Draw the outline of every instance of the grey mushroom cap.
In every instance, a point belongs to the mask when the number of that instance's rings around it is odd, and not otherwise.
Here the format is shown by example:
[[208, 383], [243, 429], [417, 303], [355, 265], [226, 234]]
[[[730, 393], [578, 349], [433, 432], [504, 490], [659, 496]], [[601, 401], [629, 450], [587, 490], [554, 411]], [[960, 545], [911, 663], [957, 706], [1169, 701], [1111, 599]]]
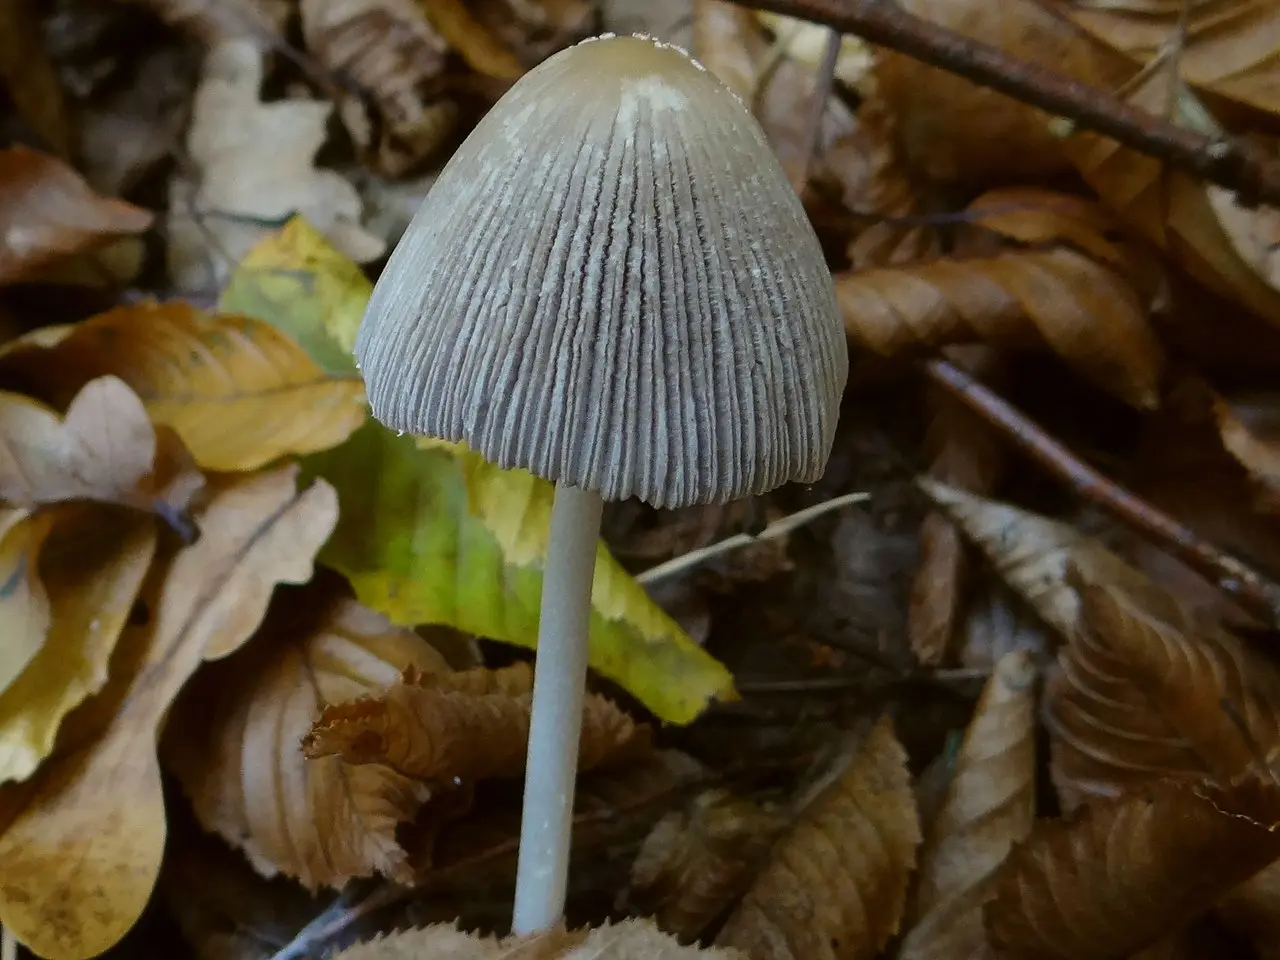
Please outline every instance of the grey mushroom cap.
[[848, 369], [847, 345], [833, 284], [815, 233], [758, 125], [737, 97], [680, 49], [644, 37], [601, 37], [565, 49], [529, 72], [493, 107], [449, 161], [391, 257], [371, 297], [355, 346], [375, 418], [398, 432], [464, 442], [489, 461], [618, 499], [634, 496], [660, 508], [726, 500], [820, 477], [828, 460]]

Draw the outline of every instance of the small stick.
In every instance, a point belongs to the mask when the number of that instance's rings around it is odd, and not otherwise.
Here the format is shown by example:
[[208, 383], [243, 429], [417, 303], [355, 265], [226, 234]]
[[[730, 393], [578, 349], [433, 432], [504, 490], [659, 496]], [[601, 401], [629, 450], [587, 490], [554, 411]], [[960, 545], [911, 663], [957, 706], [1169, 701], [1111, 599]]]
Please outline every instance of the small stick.
[[796, 512], [771, 523], [757, 535], [738, 534], [704, 547], [688, 552], [642, 572], [634, 577], [639, 583], [647, 585], [677, 574], [728, 551], [763, 541], [782, 537], [826, 513], [869, 498], [869, 493], [859, 492], [834, 498]]
[[955, 365], [941, 358], [924, 362], [924, 369], [931, 379], [992, 424], [999, 427], [1013, 444], [1050, 472], [1068, 483], [1079, 495], [1095, 503], [1138, 532], [1161, 545], [1262, 618], [1272, 627], [1280, 626], [1280, 587], [1255, 569], [1218, 549], [1170, 516], [1157, 509], [1087, 465], [1002, 398]]
[[822, 123], [834, 81], [834, 75], [841, 49], [842, 35], [836, 31], [828, 29], [823, 57], [816, 74], [810, 107], [810, 113], [804, 133], [803, 153], [792, 174], [793, 179], [792, 186], [798, 196], [802, 196], [809, 180], [810, 170], [819, 145]]
[[1158, 158], [1197, 177], [1233, 190], [1243, 206], [1264, 202], [1280, 206], [1280, 165], [1238, 138], [1205, 135], [1183, 127], [1127, 103], [1107, 92], [905, 12], [894, 0], [732, 0], [743, 7], [761, 9], [831, 27], [842, 33], [857, 35], [874, 44], [889, 48], [1070, 121], [1073, 125], [1099, 132], [1138, 152]]

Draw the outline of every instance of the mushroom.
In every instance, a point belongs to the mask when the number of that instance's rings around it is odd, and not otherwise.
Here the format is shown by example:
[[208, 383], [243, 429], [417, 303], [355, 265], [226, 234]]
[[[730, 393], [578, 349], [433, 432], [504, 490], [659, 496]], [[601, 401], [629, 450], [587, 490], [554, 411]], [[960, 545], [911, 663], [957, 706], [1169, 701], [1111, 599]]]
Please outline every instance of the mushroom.
[[604, 35], [561, 51], [521, 78], [494, 106], [450, 159], [386, 265], [363, 318], [355, 348], [374, 416], [387, 427], [416, 435], [461, 442], [502, 468], [523, 468], [556, 484], [541, 606], [513, 927], [522, 934], [551, 926], [562, 916], [585, 681], [594, 565], [603, 501], [635, 497], [661, 509], [728, 500], [820, 477], [829, 455], [848, 368], [847, 348], [830, 272], [810, 223], [757, 123], [738, 98], [683, 50], [648, 37]]

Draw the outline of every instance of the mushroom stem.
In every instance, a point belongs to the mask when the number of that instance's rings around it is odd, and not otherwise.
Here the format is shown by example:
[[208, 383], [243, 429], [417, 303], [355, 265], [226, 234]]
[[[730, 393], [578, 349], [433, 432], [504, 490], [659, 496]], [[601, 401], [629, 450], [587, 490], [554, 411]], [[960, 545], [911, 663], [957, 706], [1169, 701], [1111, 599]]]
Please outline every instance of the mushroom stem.
[[603, 505], [599, 493], [557, 483], [553, 507], [540, 613], [512, 931], [519, 936], [551, 927], [561, 918], [565, 904], [574, 794], [584, 701], [593, 574]]

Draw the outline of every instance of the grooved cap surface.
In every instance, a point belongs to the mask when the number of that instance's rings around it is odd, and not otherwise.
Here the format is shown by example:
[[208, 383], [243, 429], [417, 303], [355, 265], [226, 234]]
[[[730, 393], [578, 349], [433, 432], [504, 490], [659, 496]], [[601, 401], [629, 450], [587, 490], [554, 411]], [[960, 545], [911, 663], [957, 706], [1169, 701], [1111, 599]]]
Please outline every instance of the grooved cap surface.
[[520, 79], [490, 111], [449, 161], [386, 266], [363, 318], [355, 348], [375, 417], [392, 429], [465, 443], [502, 467], [521, 467], [550, 480], [596, 490], [606, 499], [638, 498], [662, 508], [726, 500], [821, 476], [828, 458], [848, 368], [845, 337], [829, 271], [811, 225], [757, 124], [734, 94], [679, 49], [641, 37], [605, 37], [563, 50]]

